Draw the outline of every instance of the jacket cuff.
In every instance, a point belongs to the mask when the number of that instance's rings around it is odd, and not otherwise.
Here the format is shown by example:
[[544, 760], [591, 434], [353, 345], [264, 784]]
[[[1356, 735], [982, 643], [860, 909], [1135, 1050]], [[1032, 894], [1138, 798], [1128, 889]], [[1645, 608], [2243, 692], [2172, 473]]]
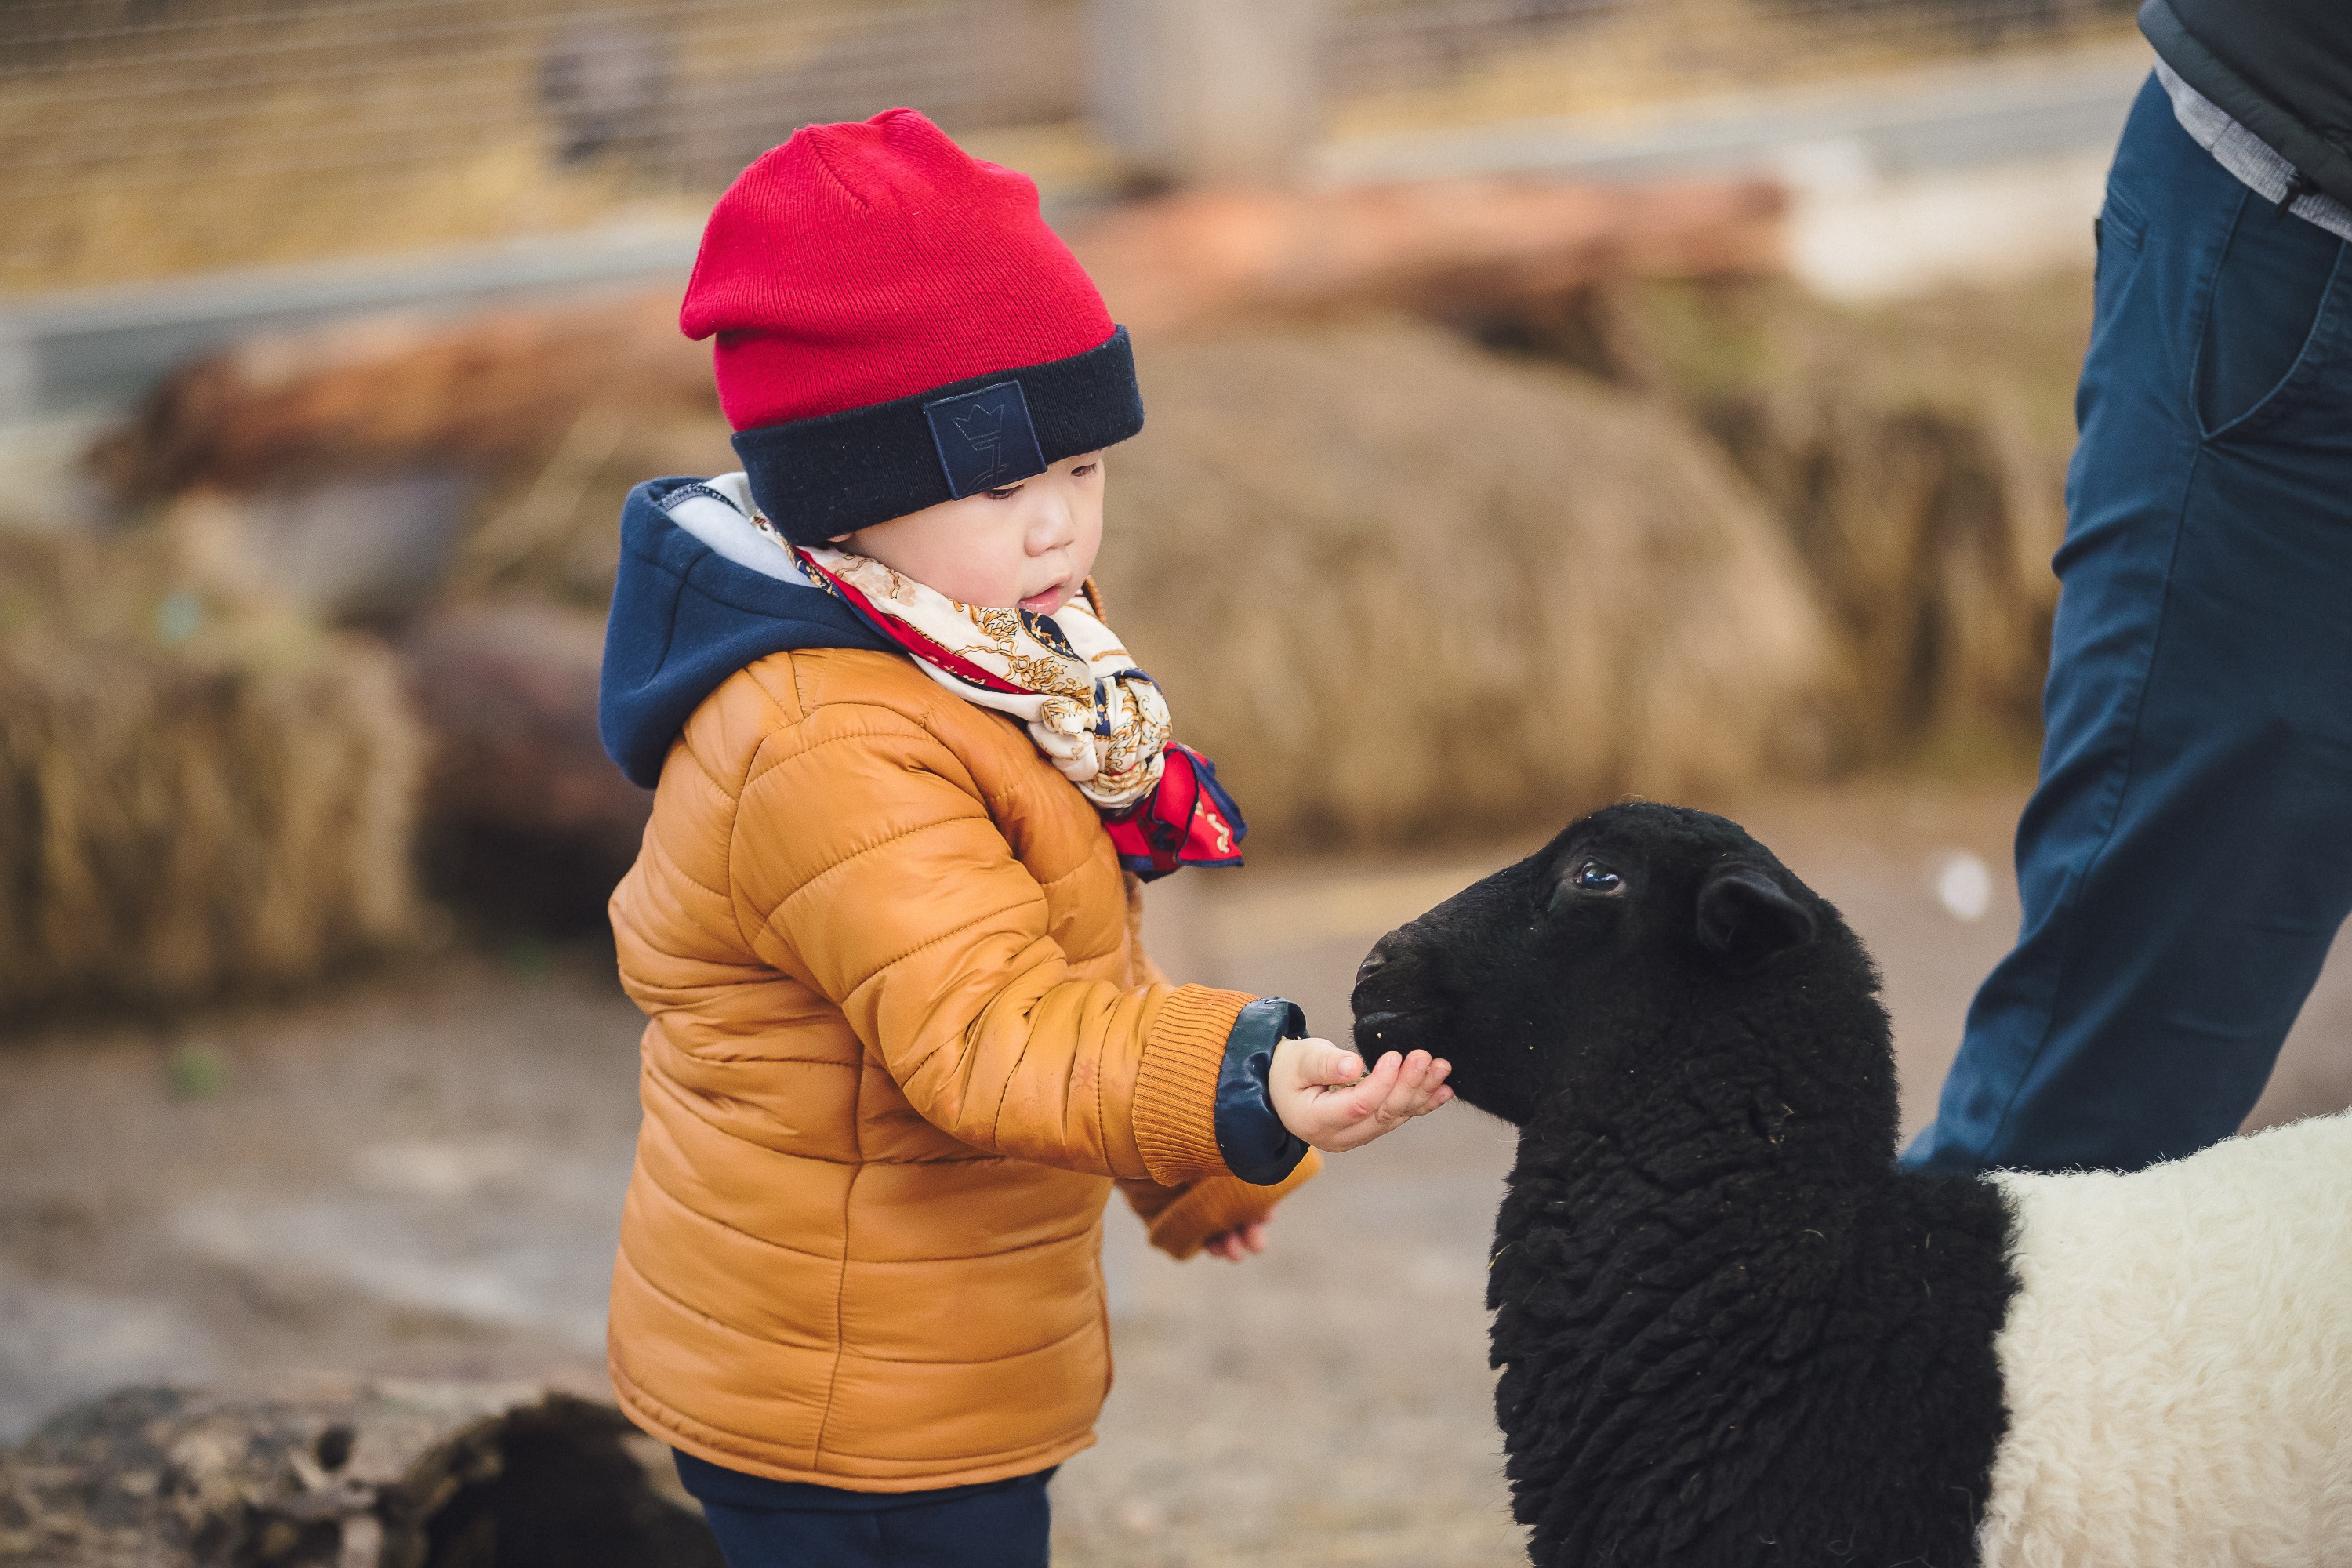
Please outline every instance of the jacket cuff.
[[1134, 1090], [1133, 1125], [1138, 1149], [1153, 1181], [1174, 1187], [1229, 1172], [1217, 1136], [1215, 1111], [1219, 1085], [1235, 1019], [1255, 998], [1247, 994], [1189, 984], [1177, 989], [1162, 1005], [1147, 1036]]
[[1265, 1187], [1282, 1182], [1306, 1155], [1308, 1146], [1284, 1125], [1271, 1102], [1269, 1080], [1271, 1055], [1282, 1039], [1305, 1037], [1304, 1012], [1286, 999], [1271, 997], [1252, 1002], [1239, 1012], [1228, 1037], [1217, 1080], [1213, 1120], [1216, 1142], [1228, 1168], [1244, 1182]]
[[1210, 1237], [1267, 1218], [1278, 1202], [1309, 1180], [1321, 1169], [1320, 1156], [1311, 1150], [1276, 1186], [1255, 1185], [1231, 1176], [1210, 1177], [1195, 1184], [1151, 1218], [1147, 1228], [1150, 1244], [1180, 1261], [1195, 1255]]

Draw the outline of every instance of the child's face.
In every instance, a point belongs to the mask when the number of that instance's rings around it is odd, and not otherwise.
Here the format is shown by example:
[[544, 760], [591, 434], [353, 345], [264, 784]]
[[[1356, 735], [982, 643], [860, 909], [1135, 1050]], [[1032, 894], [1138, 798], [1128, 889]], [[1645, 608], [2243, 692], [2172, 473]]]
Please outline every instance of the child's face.
[[1100, 543], [1104, 485], [1103, 455], [1098, 451], [1056, 461], [1044, 473], [1000, 489], [960, 498], [855, 531], [835, 542], [964, 604], [981, 607], [1024, 609], [1050, 616], [1072, 597], [1091, 570]]

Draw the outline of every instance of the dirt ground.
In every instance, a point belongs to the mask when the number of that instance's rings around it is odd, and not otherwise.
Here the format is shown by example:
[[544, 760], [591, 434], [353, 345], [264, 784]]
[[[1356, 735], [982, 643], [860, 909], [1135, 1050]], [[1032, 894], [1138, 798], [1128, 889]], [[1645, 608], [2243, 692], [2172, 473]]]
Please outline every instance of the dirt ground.
[[[171, 1028], [62, 1031], [0, 1045], [0, 1440], [62, 1403], [129, 1381], [233, 1382], [318, 1368], [415, 1376], [541, 1376], [596, 1388], [606, 1275], [635, 1128], [635, 1013], [593, 952], [525, 948], [436, 962], [278, 1009], [214, 1013]], [[1244, 1265], [1168, 1263], [1115, 1216], [1108, 1246], [1119, 1374], [1097, 1448], [1071, 1461], [1055, 1485], [1058, 1561], [1085, 1568], [1285, 1563], [1502, 1564], [1522, 1560], [1500, 1479], [1481, 1305], [1488, 1229], [1511, 1145], [1501, 1125], [1459, 1107], [1349, 1157], [1285, 1207], [1268, 1255]], [[1907, 1127], [1925, 1121], [1972, 989], [2014, 929], [2005, 850], [2021, 785], [1864, 785], [1759, 798], [1736, 813], [1849, 916], [1883, 963], [1896, 1025]], [[1337, 1035], [1353, 966], [1377, 934], [1531, 845], [1409, 861], [1270, 864], [1234, 873], [1189, 873], [1155, 889], [1150, 937], [1171, 973], [1291, 996]], [[2352, 1101], [2352, 961], [2338, 952], [2254, 1121], [2282, 1120]], [[1991, 868], [1990, 904], [1974, 921], [1954, 915], [1934, 888], [1959, 852]]]

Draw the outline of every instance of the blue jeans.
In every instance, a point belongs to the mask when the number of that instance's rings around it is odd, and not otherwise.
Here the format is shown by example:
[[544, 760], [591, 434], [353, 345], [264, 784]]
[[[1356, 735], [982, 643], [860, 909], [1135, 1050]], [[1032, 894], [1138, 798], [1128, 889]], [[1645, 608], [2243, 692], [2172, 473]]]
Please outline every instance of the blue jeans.
[[1903, 1156], [1914, 1169], [2132, 1169], [2198, 1150], [2232, 1133], [2254, 1103], [2352, 900], [2352, 260], [2343, 241], [2255, 196], [2180, 130], [2159, 84], [2151, 79], [2135, 105], [2114, 163], [2103, 213], [2093, 332], [2078, 393], [2079, 443], [2070, 471], [2040, 781], [2017, 830], [2016, 861], [2023, 913], [2019, 941], [1976, 996], [1934, 1123]]
[[678, 1453], [675, 1458], [681, 1482], [698, 1500], [730, 1568], [1047, 1568], [1050, 1521], [1046, 1489], [1053, 1469], [992, 1483], [908, 1493], [869, 1493], [753, 1477]]

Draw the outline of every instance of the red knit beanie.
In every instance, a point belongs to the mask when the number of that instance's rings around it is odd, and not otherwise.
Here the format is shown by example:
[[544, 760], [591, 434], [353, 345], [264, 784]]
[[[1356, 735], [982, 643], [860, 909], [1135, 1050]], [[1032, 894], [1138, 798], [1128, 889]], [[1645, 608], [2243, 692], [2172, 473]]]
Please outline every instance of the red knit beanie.
[[803, 544], [1041, 472], [1051, 461], [1126, 439], [1142, 425], [1129, 348], [1078, 262], [1040, 216], [1035, 184], [1024, 175], [969, 156], [919, 111], [896, 108], [866, 121], [806, 126], [747, 168], [713, 208], [681, 310], [680, 329], [696, 340], [716, 335], [714, 361], [719, 396], [761, 509], [790, 537]]

